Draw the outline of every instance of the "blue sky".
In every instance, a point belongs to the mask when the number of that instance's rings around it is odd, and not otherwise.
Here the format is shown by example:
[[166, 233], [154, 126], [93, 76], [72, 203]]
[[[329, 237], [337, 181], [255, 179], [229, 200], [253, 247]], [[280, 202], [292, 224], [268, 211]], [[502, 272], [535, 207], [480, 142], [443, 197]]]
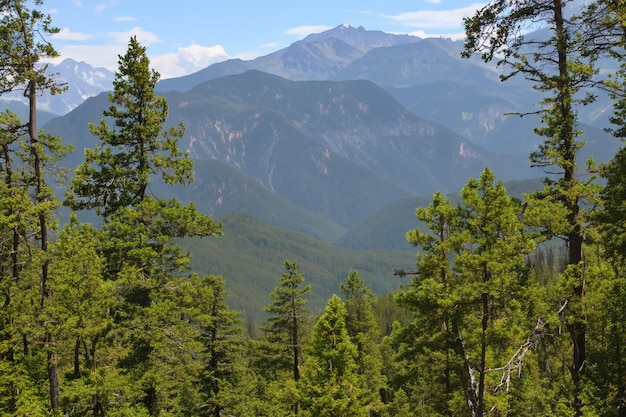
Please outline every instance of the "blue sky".
[[42, 9], [51, 15], [54, 25], [62, 30], [51, 39], [62, 59], [69, 58], [86, 62], [93, 66], [116, 70], [118, 55], [124, 53], [130, 37], [136, 35], [141, 44], [147, 47], [152, 66], [166, 78], [192, 73], [213, 63], [236, 57], [250, 59], [281, 49], [311, 33], [318, 33], [341, 24], [394, 33], [412, 34], [420, 37], [443, 36], [457, 39], [463, 36], [462, 20], [484, 4], [470, 0], [314, 0], [253, 0], [180, 0], [176, 1], [140, 0], [45, 0]]

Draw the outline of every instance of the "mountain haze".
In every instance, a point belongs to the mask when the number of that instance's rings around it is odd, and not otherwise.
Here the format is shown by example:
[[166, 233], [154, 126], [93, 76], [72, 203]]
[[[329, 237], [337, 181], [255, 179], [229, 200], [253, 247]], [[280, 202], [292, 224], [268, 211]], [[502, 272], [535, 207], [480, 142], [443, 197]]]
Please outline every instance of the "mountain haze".
[[[420, 118], [409, 112], [384, 90], [372, 83], [364, 80], [340, 82], [322, 81], [291, 81], [257, 71], [250, 71], [243, 74], [224, 77], [201, 84], [189, 91], [189, 95], [223, 99], [245, 108], [249, 106], [278, 112], [298, 129], [324, 146], [325, 155], [337, 154], [400, 186], [410, 194], [429, 193], [436, 190], [451, 191], [459, 189], [470, 175], [476, 175], [487, 165], [492, 166], [496, 173], [507, 179], [528, 175], [525, 159], [504, 158], [479, 147], [445, 127]], [[215, 131], [212, 137], [219, 134], [234, 138], [245, 133], [229, 130], [232, 124], [222, 123], [211, 116], [213, 110], [205, 105], [205, 117], [210, 117], [203, 125], [203, 131], [209, 138], [209, 126], [219, 126], [220, 132]], [[210, 149], [198, 149], [195, 135], [189, 149], [194, 157], [202, 158], [202, 150], [210, 157], [217, 157], [214, 152], [218, 147], [214, 142]], [[186, 100], [183, 112], [188, 112], [192, 102]], [[199, 122], [198, 114], [194, 113], [193, 122]], [[235, 143], [224, 136], [221, 141]], [[234, 159], [236, 150], [229, 150]], [[219, 159], [227, 159], [223, 154]]]
[[352, 62], [333, 75], [330, 79], [339, 80], [367, 79], [385, 88], [397, 88], [427, 84], [439, 81], [449, 81], [477, 85], [491, 85], [498, 81], [498, 73], [491, 67], [475, 59], [462, 59], [460, 56], [464, 42], [438, 38], [428, 38], [416, 42], [373, 49], [361, 57]]
[[[478, 176], [485, 166], [490, 166], [498, 176], [504, 179], [525, 178], [530, 175], [525, 156], [505, 156], [491, 153], [443, 126], [420, 118], [411, 113], [380, 87], [366, 80], [338, 82], [328, 81], [293, 81], [254, 70], [205, 82], [184, 93], [172, 92], [166, 94], [170, 108], [169, 124], [183, 123], [187, 129], [179, 145], [195, 159], [214, 159], [222, 161], [298, 206], [323, 216], [335, 223], [348, 228], [355, 225], [370, 214], [396, 199], [413, 194], [429, 194], [435, 191], [452, 192], [459, 189], [471, 176]], [[53, 120], [46, 128], [74, 145], [80, 156], [83, 148], [94, 146], [87, 129], [87, 121], [98, 121], [107, 103], [105, 94], [101, 94], [63, 117]]]
[[[497, 81], [498, 71], [476, 59], [460, 59], [462, 43], [446, 39], [423, 39], [340, 25], [330, 30], [309, 36], [279, 51], [248, 61], [234, 60], [212, 65], [204, 70], [186, 77], [160, 81], [159, 88], [167, 88], [171, 124], [184, 123], [187, 130], [180, 144], [194, 159], [222, 161], [241, 176], [236, 182], [242, 188], [241, 178], [254, 182], [275, 197], [279, 197], [301, 209], [326, 219], [335, 231], [324, 231], [319, 237], [329, 240], [335, 239], [338, 230], [354, 226], [376, 211], [397, 199], [413, 195], [430, 195], [433, 191], [454, 192], [488, 166], [503, 180], [537, 177], [543, 173], [529, 169], [527, 154], [540, 139], [532, 131], [538, 120], [514, 116], [532, 107], [538, 97], [522, 83], [515, 83], [508, 89]], [[50, 130], [75, 146], [76, 151], [67, 161], [70, 166], [81, 162], [83, 148], [96, 145], [88, 131], [87, 122], [98, 122], [107, 103], [105, 94], [89, 99], [66, 116], [48, 123]], [[599, 128], [589, 135], [592, 154], [611, 155], [614, 148]], [[207, 208], [217, 212], [226, 196], [235, 195], [222, 187], [209, 188], [204, 181]], [[68, 68], [79, 68], [68, 61]]]
[[378, 31], [367, 30], [362, 27], [355, 28], [346, 24], [342, 24], [330, 30], [317, 34], [310, 35], [299, 41], [295, 42], [288, 47], [266, 55], [247, 61], [236, 59], [214, 64], [196, 73], [180, 77], [162, 80], [157, 87], [160, 91], [185, 91], [204, 81], [227, 75], [238, 74], [253, 69], [269, 73], [293, 80], [323, 80], [330, 79], [341, 70], [373, 49], [418, 42], [420, 38], [407, 35], [396, 35]]

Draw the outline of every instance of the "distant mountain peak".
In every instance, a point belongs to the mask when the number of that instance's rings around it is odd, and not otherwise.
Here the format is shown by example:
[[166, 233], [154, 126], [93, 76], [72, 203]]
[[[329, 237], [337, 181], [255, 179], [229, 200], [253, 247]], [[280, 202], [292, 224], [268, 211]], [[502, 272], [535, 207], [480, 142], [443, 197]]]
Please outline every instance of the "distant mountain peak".
[[[115, 76], [114, 72], [102, 67], [96, 68], [83, 61], [78, 62], [70, 58], [67, 58], [57, 64], [49, 64], [47, 68], [47, 74], [55, 76], [58, 81], [67, 85], [68, 89], [62, 94], [51, 95], [47, 93], [42, 96], [38, 99], [38, 107], [43, 110], [59, 115], [65, 114], [72, 110], [89, 98], [97, 95], [104, 91], [112, 90], [113, 82]], [[5, 94], [0, 99], [0, 103], [9, 100], [16, 100], [26, 104], [26, 100], [21, 92], [16, 91]]]
[[114, 73], [106, 68], [100, 67], [94, 67], [83, 61], [77, 62], [69, 57], [54, 67], [54, 71], [60, 73], [62, 78], [69, 82], [76, 82], [77, 79], [81, 81], [85, 84], [79, 87], [88, 92], [85, 98], [98, 94], [99, 92], [108, 90], [112, 88], [112, 82], [114, 78]]
[[402, 35], [392, 34], [377, 30], [375, 31], [365, 29], [363, 26], [354, 27], [347, 23], [343, 23], [333, 28], [323, 32], [309, 35], [296, 43], [311, 43], [318, 42], [333, 38], [338, 39], [350, 45], [368, 49], [398, 45], [415, 42], [422, 39], [411, 35]]

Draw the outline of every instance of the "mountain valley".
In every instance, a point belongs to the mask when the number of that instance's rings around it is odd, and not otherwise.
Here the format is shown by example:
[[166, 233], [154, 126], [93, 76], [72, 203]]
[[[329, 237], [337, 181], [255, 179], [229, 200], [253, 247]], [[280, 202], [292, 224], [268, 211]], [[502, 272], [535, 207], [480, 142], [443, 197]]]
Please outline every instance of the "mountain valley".
[[[541, 140], [532, 130], [541, 121], [531, 115], [537, 104], [538, 95], [523, 80], [508, 84], [498, 81], [499, 70], [476, 59], [461, 59], [462, 43], [444, 39], [420, 39], [341, 25], [327, 32], [309, 36], [287, 48], [250, 61], [229, 60], [184, 77], [160, 81], [158, 87], [169, 103], [168, 125], [184, 124], [187, 130], [178, 145], [195, 159], [196, 182], [185, 188], [171, 188], [156, 182], [152, 185], [155, 194], [196, 202], [197, 207], [231, 226], [237, 214], [255, 218], [263, 223], [247, 222], [246, 233], [269, 226], [281, 230], [299, 235], [304, 247], [286, 243], [275, 257], [292, 258], [307, 263], [305, 245], [332, 245], [359, 251], [396, 250], [406, 266], [406, 254], [414, 252], [403, 235], [417, 224], [414, 214], [417, 205], [427, 205], [433, 192], [455, 193], [472, 177], [476, 177], [488, 165], [500, 179], [518, 183], [519, 195], [537, 189], [545, 173], [529, 166], [528, 155]], [[84, 149], [96, 146], [95, 137], [89, 133], [88, 123], [98, 123], [107, 104], [106, 85], [112, 74], [103, 74], [99, 90], [86, 91], [81, 97], [93, 95], [47, 122], [44, 129], [74, 146], [74, 152], [63, 162], [71, 168], [82, 162]], [[587, 143], [582, 156], [593, 156], [600, 162], [610, 160], [620, 143], [604, 131], [607, 105], [601, 100], [580, 112]], [[197, 241], [190, 248], [193, 253], [201, 253], [208, 272], [223, 273], [233, 292], [250, 280], [248, 267], [233, 266], [250, 254], [226, 257], [212, 245], [219, 245], [220, 239], [206, 247]], [[360, 265], [336, 262], [327, 268], [338, 279]], [[366, 278], [379, 291], [390, 289], [377, 281], [393, 279], [378, 272]], [[311, 264], [308, 273], [313, 282], [326, 282]], [[280, 260], [270, 273], [259, 273], [266, 280], [279, 275]], [[84, 81], [90, 78], [75, 74], [79, 67], [67, 61], [68, 70]], [[101, 72], [80, 66], [88, 74]], [[229, 251], [239, 250], [231, 241]]]

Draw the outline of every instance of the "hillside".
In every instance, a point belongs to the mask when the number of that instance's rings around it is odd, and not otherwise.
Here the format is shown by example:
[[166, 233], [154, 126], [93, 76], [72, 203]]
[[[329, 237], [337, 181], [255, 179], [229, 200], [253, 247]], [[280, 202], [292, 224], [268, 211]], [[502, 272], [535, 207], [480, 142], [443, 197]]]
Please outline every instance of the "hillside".
[[[258, 71], [248, 72], [205, 82], [185, 93], [171, 92], [166, 94], [170, 109], [168, 124], [185, 124], [186, 132], [178, 145], [196, 160], [215, 159], [226, 163], [243, 175], [302, 208], [318, 214], [345, 228], [352, 227], [375, 211], [397, 199], [414, 194], [427, 194], [439, 190], [450, 192], [457, 190], [472, 176], [476, 176], [488, 165], [503, 179], [524, 178], [530, 176], [525, 155], [502, 156], [479, 147], [443, 126], [420, 118], [411, 113], [380, 87], [368, 81], [292, 81]], [[95, 140], [88, 130], [88, 122], [96, 122], [102, 118], [102, 111], [108, 104], [105, 93], [88, 100], [71, 112], [48, 123], [44, 129], [74, 145], [75, 153], [65, 161], [71, 166], [81, 162], [84, 148], [95, 146]], [[208, 200], [218, 201], [219, 196], [209, 196]]]
[[[394, 250], [411, 250], [412, 246], [406, 241], [406, 232], [420, 226], [420, 222], [416, 218], [415, 214], [417, 207], [426, 207], [432, 202], [432, 194], [402, 198], [374, 213], [358, 225], [347, 231], [337, 243], [338, 246], [358, 250], [371, 250], [375, 249]], [[528, 180], [508, 181], [503, 184], [511, 196], [522, 199], [523, 195], [542, 188], [544, 182], [540, 179], [530, 179]], [[460, 200], [459, 193], [451, 193], [446, 196], [455, 204]]]
[[356, 269], [375, 294], [384, 294], [404, 282], [392, 274], [392, 268], [412, 268], [415, 264], [415, 251], [359, 251], [336, 247], [296, 232], [268, 226], [258, 220], [245, 215], [229, 215], [217, 219], [223, 222], [224, 237], [219, 238], [193, 239], [183, 242], [184, 249], [191, 252], [191, 267], [199, 274], [222, 275], [226, 280], [227, 289], [232, 293], [230, 305], [244, 314], [259, 317], [263, 307], [270, 302], [269, 294], [277, 284], [282, 271], [282, 262], [287, 259], [297, 262], [308, 284], [312, 285], [309, 307], [313, 313], [322, 308], [333, 293], [339, 293], [339, 284], [344, 281], [350, 271]]
[[[480, 148], [444, 126], [420, 118], [409, 112], [384, 90], [372, 83], [364, 80], [339, 82], [321, 81], [292, 81], [257, 71], [250, 71], [243, 74], [224, 77], [198, 85], [184, 96], [184, 106], [172, 112], [180, 111], [181, 119], [196, 104], [193, 96], [214, 99], [218, 97], [239, 105], [252, 107], [260, 115], [265, 114], [260, 110], [269, 109], [279, 113], [301, 131], [323, 145], [330, 155], [334, 153], [351, 161], [412, 193], [429, 193], [435, 190], [453, 191], [459, 189], [471, 175], [478, 175], [486, 164], [505, 180], [529, 176], [526, 157], [504, 157]], [[196, 112], [189, 122], [200, 123], [203, 131], [194, 138], [200, 146], [208, 140], [212, 142], [210, 153], [197, 147], [191, 150], [195, 157], [209, 156], [224, 159], [224, 155], [216, 156], [217, 142], [225, 142], [224, 137], [229, 137], [229, 149], [250, 131], [239, 127], [233, 122], [220, 120], [220, 111], [203, 104], [203, 116]], [[231, 150], [229, 157], [240, 157]], [[207, 119], [201, 123], [201, 116]], [[232, 112], [234, 105], [227, 109]]]
[[183, 201], [194, 201], [198, 210], [216, 217], [237, 213], [254, 217], [267, 225], [296, 231], [328, 243], [334, 243], [345, 233], [347, 229], [318, 214], [314, 213], [299, 206], [265, 188], [259, 183], [240, 173], [226, 163], [212, 159], [194, 161], [195, 181], [187, 187], [172, 187], [162, 186], [156, 191], [159, 195], [176, 198]]
[[463, 49], [463, 42], [440, 38], [428, 38], [416, 42], [372, 49], [366, 54], [352, 62], [333, 75], [332, 80], [346, 80], [367, 79], [385, 88], [397, 88], [428, 84], [440, 81], [450, 81], [465, 84], [489, 86], [498, 81], [498, 74], [493, 68], [475, 59], [461, 59], [460, 54]]

